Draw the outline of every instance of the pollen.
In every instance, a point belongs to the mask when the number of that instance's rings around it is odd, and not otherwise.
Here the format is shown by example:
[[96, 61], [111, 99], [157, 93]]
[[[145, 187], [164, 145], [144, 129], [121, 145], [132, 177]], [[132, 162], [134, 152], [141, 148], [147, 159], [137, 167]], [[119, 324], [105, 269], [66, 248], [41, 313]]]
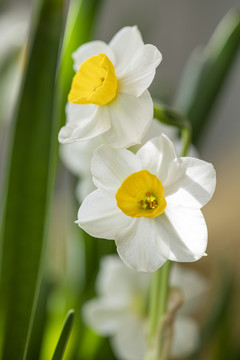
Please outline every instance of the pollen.
[[115, 74], [115, 70], [113, 65], [109, 58], [105, 54], [101, 53], [91, 57], [84, 61], [81, 65], [78, 71], [75, 75], [73, 79], [71, 89], [68, 96], [68, 101], [72, 103], [79, 104], [88, 104], [105, 105], [111, 102], [116, 97], [118, 88], [118, 82], [117, 78]]
[[157, 177], [146, 170], [141, 170], [143, 171], [136, 172], [127, 177], [123, 182], [119, 188], [115, 196], [117, 202], [117, 206], [127, 215], [133, 217], [144, 217], [155, 218], [163, 213], [167, 205], [166, 201], [164, 197], [164, 188], [161, 182]]
[[151, 210], [155, 209], [158, 205], [157, 199], [154, 194], [153, 194], [150, 192], [146, 192], [138, 202], [140, 208], [144, 210]]

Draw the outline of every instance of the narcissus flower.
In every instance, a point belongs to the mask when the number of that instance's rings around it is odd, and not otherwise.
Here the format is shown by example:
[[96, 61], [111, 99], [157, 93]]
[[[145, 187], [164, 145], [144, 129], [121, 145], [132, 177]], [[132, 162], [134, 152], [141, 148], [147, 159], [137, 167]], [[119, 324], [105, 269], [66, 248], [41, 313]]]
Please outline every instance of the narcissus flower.
[[139, 143], [149, 127], [153, 116], [153, 105], [151, 97], [147, 89], [150, 85], [154, 77], [156, 69], [162, 58], [160, 53], [156, 47], [150, 44], [144, 45], [139, 29], [135, 26], [122, 28], [108, 44], [101, 41], [93, 41], [82, 46], [73, 54], [75, 74], [69, 95], [66, 109], [67, 117], [67, 124], [60, 130], [59, 141], [65, 143], [92, 138], [102, 134], [106, 142], [117, 148], [126, 147]]
[[[106, 336], [110, 336], [111, 345], [117, 357], [122, 360], [143, 360], [145, 355], [148, 330], [148, 309], [147, 309], [151, 278], [150, 274], [135, 272], [123, 265], [117, 257], [113, 255], [104, 257], [101, 262], [100, 272], [99, 272], [96, 283], [98, 298], [88, 301], [83, 308], [83, 316], [87, 325], [101, 335]], [[170, 290], [169, 294], [171, 299], [172, 291], [180, 291], [181, 298], [183, 302], [183, 306], [177, 313], [169, 331], [173, 334], [171, 348], [171, 356], [178, 358], [188, 356], [196, 349], [199, 344], [199, 328], [197, 323], [192, 319], [191, 314], [197, 310], [204, 295], [206, 295], [207, 287], [206, 281], [197, 273], [190, 270], [186, 270], [175, 264], [172, 268], [170, 279]], [[185, 311], [192, 303], [192, 299], [197, 300], [195, 308], [191, 307], [191, 311]], [[171, 311], [171, 300], [168, 305], [168, 311]]]
[[139, 149], [136, 155], [125, 149], [113, 149], [106, 145], [102, 145], [95, 151], [92, 162], [93, 181], [98, 189], [87, 196], [79, 210], [77, 224], [90, 234], [98, 238], [115, 239], [118, 253], [125, 264], [138, 271], [153, 272], [165, 263], [167, 259], [182, 262], [193, 262], [204, 256], [207, 244], [207, 228], [204, 218], [200, 209], [209, 201], [213, 194], [216, 182], [215, 170], [211, 164], [201, 160], [189, 157], [177, 158], [172, 143], [164, 134], [149, 141]]

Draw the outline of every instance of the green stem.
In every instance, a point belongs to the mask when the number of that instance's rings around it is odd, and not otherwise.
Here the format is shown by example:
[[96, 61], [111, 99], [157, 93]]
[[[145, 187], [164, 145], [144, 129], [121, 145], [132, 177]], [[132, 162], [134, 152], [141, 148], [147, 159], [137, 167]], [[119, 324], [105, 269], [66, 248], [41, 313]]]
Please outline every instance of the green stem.
[[182, 151], [181, 155], [182, 157], [187, 156], [188, 151], [191, 141], [191, 136], [192, 134], [191, 127], [186, 127], [188, 128], [183, 128], [181, 131], [181, 135], [183, 144], [182, 147]]
[[170, 272], [171, 262], [169, 259], [162, 268], [162, 273], [160, 285], [160, 294], [159, 313], [159, 318], [160, 318], [166, 313], [167, 307], [167, 303], [169, 284], [169, 276]]
[[[146, 357], [146, 360], [159, 360], [161, 352], [161, 343], [162, 335], [159, 329], [160, 322], [162, 318], [166, 313], [167, 308], [168, 288], [171, 263], [169, 260], [162, 267], [153, 274], [150, 298], [150, 326], [148, 344], [148, 349]], [[155, 341], [156, 337], [161, 341]], [[153, 349], [154, 346], [157, 345], [157, 349]]]

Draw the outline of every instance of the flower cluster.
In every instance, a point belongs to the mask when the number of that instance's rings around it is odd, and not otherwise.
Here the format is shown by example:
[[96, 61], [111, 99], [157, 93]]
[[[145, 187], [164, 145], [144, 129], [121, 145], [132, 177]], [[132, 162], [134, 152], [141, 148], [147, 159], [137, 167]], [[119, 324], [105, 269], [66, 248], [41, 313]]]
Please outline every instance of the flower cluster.
[[175, 265], [171, 273], [170, 284], [173, 289], [169, 292], [168, 303], [162, 304], [168, 310], [164, 317], [158, 313], [153, 313], [158, 323], [155, 330], [152, 324], [152, 315], [149, 323], [148, 315], [152, 310], [153, 298], [149, 299], [150, 273], [160, 268], [168, 259], [177, 262], [193, 262], [206, 255], [207, 239], [207, 228], [201, 209], [211, 198], [215, 190], [216, 180], [215, 170], [211, 164], [194, 157], [180, 157], [177, 129], [161, 125], [153, 117], [153, 103], [148, 89], [154, 77], [156, 69], [161, 60], [161, 54], [154, 45], [145, 45], [136, 26], [122, 28], [108, 44], [101, 41], [93, 41], [80, 47], [73, 55], [75, 73], [66, 107], [67, 123], [60, 131], [58, 140], [62, 143], [61, 154], [67, 167], [82, 180], [77, 187], [77, 196], [81, 204], [76, 223], [89, 234], [95, 237], [115, 240], [121, 262], [115, 255], [102, 259], [100, 272], [97, 279], [97, 290], [99, 298], [86, 303], [83, 309], [83, 315], [87, 323], [100, 334], [111, 336], [112, 345], [116, 355], [123, 360], [157, 359], [162, 356], [159, 352], [164, 334], [164, 352], [169, 350], [171, 343], [171, 355], [175, 357], [189, 356], [199, 344], [198, 326], [183, 309], [176, 313], [183, 300], [187, 303], [197, 294], [204, 291], [206, 287], [205, 282], [197, 275], [186, 272]]
[[[138, 271], [151, 272], [155, 271], [169, 259], [173, 261], [188, 262], [197, 260], [205, 255], [207, 243], [207, 229], [201, 209], [212, 197], [215, 187], [216, 178], [213, 166], [205, 161], [190, 157], [177, 157], [172, 142], [163, 134], [148, 141], [135, 154], [126, 148], [141, 142], [153, 120], [153, 105], [151, 97], [147, 89], [153, 80], [156, 68], [161, 60], [161, 54], [154, 45], [144, 45], [144, 43], [136, 26], [122, 28], [108, 44], [100, 41], [94, 41], [80, 47], [73, 55], [76, 73], [73, 79], [66, 110], [67, 114], [67, 124], [60, 130], [59, 139], [61, 143], [82, 142], [72, 145], [81, 149], [88, 143], [93, 181], [97, 189], [85, 197], [85, 193], [89, 192], [92, 187], [85, 181], [85, 188], [79, 197], [84, 199], [78, 213], [77, 224], [94, 237], [116, 240], [118, 255], [127, 266]], [[80, 161], [76, 152], [71, 161], [73, 170], [82, 173], [85, 179], [89, 178], [89, 158], [85, 157], [80, 166], [76, 165]]]

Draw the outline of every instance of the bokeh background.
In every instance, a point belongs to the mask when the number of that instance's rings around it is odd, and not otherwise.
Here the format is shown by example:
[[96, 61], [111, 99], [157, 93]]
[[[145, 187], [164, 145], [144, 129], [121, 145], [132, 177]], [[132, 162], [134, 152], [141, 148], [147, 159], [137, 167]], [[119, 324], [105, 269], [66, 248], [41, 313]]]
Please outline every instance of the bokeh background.
[[[217, 174], [217, 185], [216, 192], [212, 200], [204, 210], [209, 232], [208, 256], [191, 265], [202, 272], [210, 281], [213, 293], [219, 289], [224, 278], [224, 274], [234, 274], [233, 286], [229, 300], [232, 305], [231, 323], [236, 332], [236, 337], [239, 332], [238, 321], [240, 317], [240, 235], [239, 218], [240, 190], [239, 186], [240, 176], [240, 76], [240, 52], [235, 60], [234, 64], [214, 107], [203, 137], [198, 145], [198, 149], [202, 158], [214, 164]], [[157, 46], [162, 53], [163, 59], [150, 90], [153, 95], [171, 106], [174, 102], [187, 60], [194, 49], [206, 45], [211, 35], [223, 17], [230, 9], [239, 6], [239, 1], [235, 0], [162, 0], [104, 0], [101, 5], [93, 31], [92, 38], [108, 42], [119, 29], [126, 25], [137, 25], [142, 33], [145, 43], [151, 43]], [[74, 248], [80, 246], [77, 242], [79, 228], [72, 224], [76, 217], [75, 210], [77, 206], [74, 196], [74, 190], [75, 180], [62, 165], [59, 165], [52, 211], [48, 250], [47, 267], [54, 281], [61, 282], [66, 280], [66, 271], [74, 277], [81, 277], [80, 259], [75, 258]], [[0, 30], [7, 22], [6, 18], [10, 13], [14, 13], [15, 22], [28, 22], [30, 18], [32, 1], [2, 1], [0, 3]], [[1, 152], [4, 153], [4, 144], [9, 126], [5, 125], [1, 134]], [[58, 301], [61, 309], [61, 296], [56, 303], [57, 292], [53, 301], [55, 307]], [[10, 116], [8, 112], [5, 116], [6, 124]], [[9, 32], [13, 25], [9, 19]], [[0, 41], [4, 42], [4, 37], [1, 33]], [[1, 155], [1, 170], [4, 155]], [[73, 238], [69, 239], [70, 232]], [[210, 296], [209, 302], [213, 301]]]

